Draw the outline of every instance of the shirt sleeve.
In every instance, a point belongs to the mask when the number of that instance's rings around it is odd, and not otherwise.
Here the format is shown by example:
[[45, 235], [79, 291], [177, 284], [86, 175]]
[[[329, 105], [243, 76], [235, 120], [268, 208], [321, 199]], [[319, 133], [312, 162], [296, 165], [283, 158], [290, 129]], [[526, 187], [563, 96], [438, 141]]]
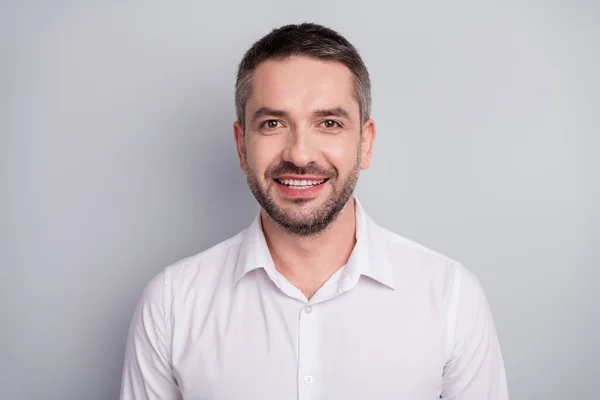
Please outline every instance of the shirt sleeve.
[[449, 400], [508, 400], [508, 392], [504, 364], [494, 322], [488, 302], [480, 284], [474, 275], [462, 266], [458, 266], [455, 275], [454, 306], [450, 305], [450, 312], [455, 314], [449, 317], [454, 329], [450, 333], [450, 354], [444, 369], [443, 384], [441, 398]]
[[165, 297], [165, 285], [166, 273], [163, 272], [150, 281], [144, 290], [134, 313], [129, 330], [126, 347], [120, 398], [122, 400], [177, 400], [181, 398], [171, 367], [169, 354], [168, 335]]

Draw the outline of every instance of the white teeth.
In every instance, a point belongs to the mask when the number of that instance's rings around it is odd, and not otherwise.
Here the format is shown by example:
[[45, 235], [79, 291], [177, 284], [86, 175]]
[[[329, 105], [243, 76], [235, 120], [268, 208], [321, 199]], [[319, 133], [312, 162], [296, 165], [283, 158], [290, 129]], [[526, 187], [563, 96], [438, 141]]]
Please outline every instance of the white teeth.
[[326, 179], [320, 180], [301, 180], [283, 179], [285, 180], [280, 180], [280, 182], [294, 189], [306, 189], [319, 184], [323, 183]]
[[313, 187], [311, 186], [288, 186], [291, 188], [297, 190], [302, 190], [307, 189]]

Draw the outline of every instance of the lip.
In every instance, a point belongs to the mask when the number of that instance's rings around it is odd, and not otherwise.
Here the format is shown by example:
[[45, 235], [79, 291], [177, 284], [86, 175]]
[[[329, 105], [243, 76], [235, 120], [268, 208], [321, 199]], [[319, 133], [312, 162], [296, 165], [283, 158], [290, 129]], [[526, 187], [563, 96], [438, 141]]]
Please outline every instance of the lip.
[[[278, 191], [284, 198], [297, 200], [298, 199], [310, 200], [310, 199], [314, 198], [325, 189], [328, 179], [320, 177], [304, 176], [285, 175], [280, 177], [275, 178], [274, 182], [276, 187]], [[318, 181], [323, 179], [327, 179], [323, 183], [306, 189], [295, 189], [288, 187], [288, 186], [278, 182], [279, 179], [310, 180], [314, 180]]]
[[273, 178], [275, 179], [280, 180], [287, 180], [285, 179], [294, 180], [311, 180], [318, 181], [326, 179], [329, 179], [326, 177], [321, 176], [305, 175], [283, 175], [279, 176]]

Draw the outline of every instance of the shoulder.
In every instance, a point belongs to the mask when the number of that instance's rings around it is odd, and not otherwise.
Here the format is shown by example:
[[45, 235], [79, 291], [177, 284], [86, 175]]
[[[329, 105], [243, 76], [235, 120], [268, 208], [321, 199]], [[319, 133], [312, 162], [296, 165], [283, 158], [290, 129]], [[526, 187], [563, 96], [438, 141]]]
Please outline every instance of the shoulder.
[[464, 308], [473, 303], [485, 301], [485, 295], [482, 287], [475, 274], [458, 261], [450, 257], [414, 241], [382, 227], [379, 227], [381, 238], [394, 273], [398, 281], [411, 286], [416, 290], [427, 288], [427, 292], [434, 295], [448, 306]]
[[462, 268], [460, 262], [448, 256], [382, 227], [378, 227], [385, 249], [393, 268], [399, 272], [409, 273], [421, 275], [431, 278], [452, 278], [457, 270]]
[[142, 297], [147, 301], [156, 302], [170, 301], [174, 294], [205, 288], [214, 288], [216, 283], [233, 275], [240, 247], [243, 240], [245, 230], [205, 250], [177, 261], [167, 266], [152, 278], [145, 287]]
[[234, 266], [241, 245], [243, 241], [245, 230], [236, 235], [213, 246], [201, 252], [178, 261], [167, 267], [163, 272], [175, 281], [183, 280], [187, 280], [199, 274], [209, 276], [217, 272], [221, 272], [229, 266]]

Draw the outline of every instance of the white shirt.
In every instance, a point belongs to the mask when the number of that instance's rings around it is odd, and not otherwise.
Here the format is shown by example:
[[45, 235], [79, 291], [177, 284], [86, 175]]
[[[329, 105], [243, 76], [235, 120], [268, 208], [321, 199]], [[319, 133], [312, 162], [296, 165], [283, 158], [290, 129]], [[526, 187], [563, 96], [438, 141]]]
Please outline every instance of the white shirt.
[[503, 361], [492, 316], [482, 288], [474, 276], [458, 263], [378, 226], [356, 201], [356, 244], [346, 265], [339, 269], [318, 291], [310, 301], [275, 268], [266, 243], [258, 216], [249, 228], [210, 249], [169, 266], [146, 286], [132, 321], [127, 344], [121, 393], [122, 400], [160, 399], [211, 400], [361, 399], [430, 400], [438, 399], [469, 400], [508, 400]]

